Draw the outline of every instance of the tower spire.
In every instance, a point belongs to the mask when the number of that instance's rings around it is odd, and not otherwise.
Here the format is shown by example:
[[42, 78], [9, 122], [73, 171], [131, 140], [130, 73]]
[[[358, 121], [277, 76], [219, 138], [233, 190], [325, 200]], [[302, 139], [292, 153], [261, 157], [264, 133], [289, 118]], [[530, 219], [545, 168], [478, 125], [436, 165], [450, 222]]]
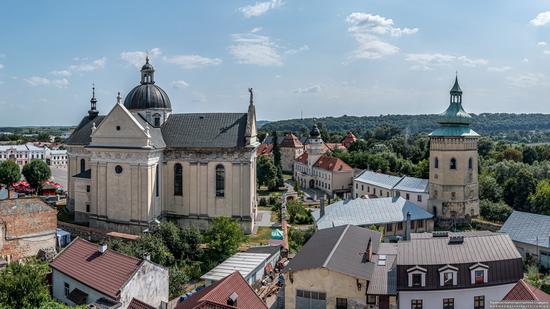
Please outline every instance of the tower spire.
[[97, 117], [99, 112], [97, 110], [97, 100], [95, 96], [95, 85], [93, 82], [92, 87], [92, 97], [90, 100], [90, 110], [88, 111], [89, 117], [90, 120], [95, 118]]

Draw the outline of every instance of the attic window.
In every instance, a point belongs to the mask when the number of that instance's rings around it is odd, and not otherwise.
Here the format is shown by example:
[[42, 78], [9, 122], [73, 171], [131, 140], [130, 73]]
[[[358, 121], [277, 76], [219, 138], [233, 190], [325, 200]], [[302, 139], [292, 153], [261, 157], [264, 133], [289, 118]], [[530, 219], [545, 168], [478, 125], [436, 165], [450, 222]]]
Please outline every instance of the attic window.
[[120, 126], [116, 126], [116, 130], [119, 131], [120, 131], [121, 127]]

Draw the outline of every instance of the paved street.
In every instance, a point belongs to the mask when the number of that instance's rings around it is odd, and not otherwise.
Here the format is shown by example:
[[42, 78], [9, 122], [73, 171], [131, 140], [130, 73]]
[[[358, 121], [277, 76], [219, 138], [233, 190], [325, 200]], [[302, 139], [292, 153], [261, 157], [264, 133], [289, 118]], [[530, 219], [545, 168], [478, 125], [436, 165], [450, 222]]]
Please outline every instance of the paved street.
[[256, 225], [259, 226], [264, 226], [271, 227], [273, 223], [270, 219], [271, 217], [271, 211], [267, 210], [258, 210], [256, 217]]
[[63, 168], [51, 167], [52, 177], [52, 179], [53, 181], [58, 183], [63, 186], [64, 189], [67, 190], [67, 168]]

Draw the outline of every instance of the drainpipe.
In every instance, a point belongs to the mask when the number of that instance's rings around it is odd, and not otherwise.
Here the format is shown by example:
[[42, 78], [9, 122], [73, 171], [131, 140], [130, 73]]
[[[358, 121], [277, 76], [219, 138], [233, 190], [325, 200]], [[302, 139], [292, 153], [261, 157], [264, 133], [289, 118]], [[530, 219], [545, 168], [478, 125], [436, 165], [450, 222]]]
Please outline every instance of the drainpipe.
[[406, 217], [406, 223], [405, 240], [410, 240], [411, 236], [410, 237], [411, 229], [411, 216], [410, 212], [407, 212]]

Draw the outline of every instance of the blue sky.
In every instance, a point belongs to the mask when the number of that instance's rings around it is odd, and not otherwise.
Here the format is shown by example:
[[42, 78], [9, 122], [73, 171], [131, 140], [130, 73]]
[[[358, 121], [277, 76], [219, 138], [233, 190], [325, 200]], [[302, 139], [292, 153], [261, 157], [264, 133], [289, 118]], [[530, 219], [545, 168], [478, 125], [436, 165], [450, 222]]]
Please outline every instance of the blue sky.
[[96, 84], [99, 110], [103, 115], [112, 108], [118, 90], [124, 95], [139, 82], [139, 68], [143, 62], [145, 51], [149, 51], [156, 70], [156, 81], [170, 96], [174, 112], [245, 111], [247, 106], [247, 87], [254, 87], [258, 118], [271, 120], [306, 117], [361, 115], [437, 113], [446, 108], [450, 86], [457, 70], [464, 95], [464, 105], [468, 112], [535, 112], [550, 113], [550, 65], [550, 1], [346, 1], [308, 0], [202, 1], [3, 1], [0, 17], [4, 24], [0, 36], [0, 126], [47, 125], [70, 125], [78, 123], [88, 109], [92, 83]]

